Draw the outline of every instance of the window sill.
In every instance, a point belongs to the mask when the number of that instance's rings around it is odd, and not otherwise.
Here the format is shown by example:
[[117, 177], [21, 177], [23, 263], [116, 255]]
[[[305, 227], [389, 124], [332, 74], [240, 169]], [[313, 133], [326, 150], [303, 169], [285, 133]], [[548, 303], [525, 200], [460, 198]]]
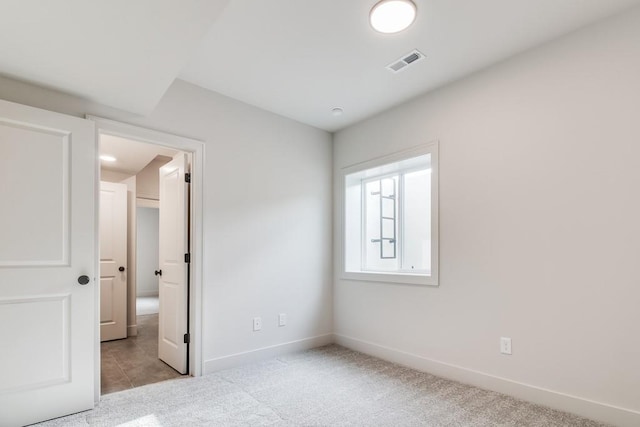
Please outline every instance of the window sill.
[[438, 285], [437, 279], [431, 275], [422, 274], [402, 273], [365, 272], [343, 272], [341, 275], [341, 279], [345, 280], [366, 281], [381, 282], [395, 284], [405, 284], [437, 287]]

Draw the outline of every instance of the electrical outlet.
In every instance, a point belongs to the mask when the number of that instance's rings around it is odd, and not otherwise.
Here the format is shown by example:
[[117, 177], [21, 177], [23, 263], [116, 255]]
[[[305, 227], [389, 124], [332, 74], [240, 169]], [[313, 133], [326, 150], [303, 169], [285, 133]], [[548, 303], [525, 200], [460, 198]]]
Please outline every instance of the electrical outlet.
[[512, 353], [512, 347], [511, 338], [505, 337], [501, 337], [500, 340], [500, 351], [502, 354], [511, 355]]
[[287, 315], [284, 313], [280, 313], [278, 319], [278, 325], [281, 327], [286, 326], [287, 320]]
[[262, 324], [261, 317], [256, 317], [254, 318], [253, 319], [253, 331], [260, 331], [262, 326]]

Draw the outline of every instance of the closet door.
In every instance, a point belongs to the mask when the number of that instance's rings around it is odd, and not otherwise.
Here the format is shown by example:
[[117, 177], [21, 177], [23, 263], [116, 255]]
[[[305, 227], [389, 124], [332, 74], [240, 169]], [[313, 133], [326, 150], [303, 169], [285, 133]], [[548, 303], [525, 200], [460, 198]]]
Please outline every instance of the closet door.
[[101, 182], [100, 195], [100, 213], [99, 218], [100, 230], [99, 234], [100, 238], [100, 336], [102, 341], [127, 338], [127, 188], [125, 184]]

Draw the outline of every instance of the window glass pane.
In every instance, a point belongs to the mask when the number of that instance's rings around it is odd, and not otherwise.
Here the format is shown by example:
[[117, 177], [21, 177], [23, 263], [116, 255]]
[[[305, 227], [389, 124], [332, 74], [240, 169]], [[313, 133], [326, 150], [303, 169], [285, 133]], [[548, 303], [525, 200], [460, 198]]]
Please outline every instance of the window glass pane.
[[395, 177], [386, 178], [381, 180], [382, 195], [386, 197], [394, 197], [396, 193], [397, 181], [397, 176], [393, 176]]
[[365, 238], [369, 240], [374, 239], [380, 239], [380, 181], [376, 181], [368, 182], [365, 186], [365, 204], [366, 208], [364, 214], [366, 223]]
[[348, 181], [345, 179], [345, 215], [344, 234], [345, 266], [345, 271], [361, 271], [362, 267], [361, 257], [362, 249], [363, 223], [362, 206], [362, 190], [360, 181], [355, 184], [348, 185]]
[[431, 168], [404, 174], [403, 235], [403, 251], [402, 270], [431, 271]]
[[[397, 193], [397, 176], [390, 179], [383, 179], [366, 182], [363, 186], [365, 190], [364, 199], [364, 213], [365, 233], [363, 245], [363, 269], [373, 271], [396, 271], [398, 267], [396, 240], [397, 228], [395, 217], [395, 198], [387, 198]], [[383, 219], [387, 214], [390, 219]]]
[[[391, 240], [384, 239], [381, 243], [382, 247], [382, 258], [385, 259], [394, 259], [396, 256], [396, 245], [395, 241]], [[398, 264], [394, 262], [394, 266]]]
[[385, 219], [382, 219], [382, 238], [387, 239], [391, 239], [395, 240], [395, 221], [392, 219], [383, 218]]
[[396, 202], [394, 197], [393, 199], [387, 198], [382, 198], [382, 216], [388, 218], [395, 218], [396, 210]]

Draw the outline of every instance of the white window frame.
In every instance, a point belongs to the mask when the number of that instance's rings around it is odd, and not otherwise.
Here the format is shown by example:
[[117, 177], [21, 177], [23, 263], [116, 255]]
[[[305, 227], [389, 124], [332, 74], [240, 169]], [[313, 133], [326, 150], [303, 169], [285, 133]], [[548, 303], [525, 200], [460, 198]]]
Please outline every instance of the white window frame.
[[[341, 263], [340, 275], [341, 279], [348, 280], [367, 281], [432, 286], [439, 286], [439, 253], [438, 186], [439, 177], [438, 140], [429, 143], [346, 167], [341, 170], [340, 179], [340, 193], [339, 201], [342, 220], [341, 226], [340, 265]], [[347, 220], [346, 213], [347, 209], [346, 200], [347, 176], [368, 170], [429, 154], [430, 155], [431, 165], [431, 271], [429, 275], [422, 272], [406, 271], [381, 272], [364, 270], [363, 266], [364, 256], [364, 249], [362, 245], [362, 233], [360, 237], [360, 269], [356, 271], [347, 271], [346, 255], [347, 251], [347, 241], [346, 228]], [[388, 173], [370, 177], [374, 179], [378, 176], [395, 174]], [[402, 169], [401, 173], [406, 173], [407, 169]], [[363, 226], [361, 217], [359, 226]]]

